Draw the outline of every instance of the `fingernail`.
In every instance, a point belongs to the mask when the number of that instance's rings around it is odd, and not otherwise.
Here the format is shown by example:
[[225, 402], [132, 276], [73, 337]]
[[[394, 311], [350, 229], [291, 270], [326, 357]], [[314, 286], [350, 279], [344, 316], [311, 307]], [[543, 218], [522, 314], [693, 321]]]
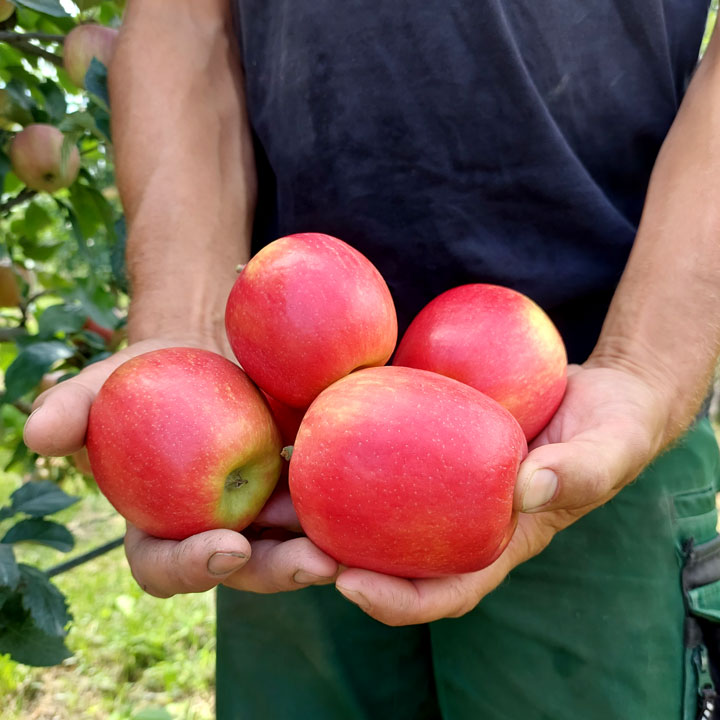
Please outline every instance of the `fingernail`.
[[359, 592], [347, 589], [340, 586], [336, 586], [338, 591], [345, 597], [365, 611], [369, 610], [370, 605], [366, 598]]
[[28, 416], [25, 422], [25, 428], [29, 424], [32, 419], [38, 412], [41, 408], [43, 406], [39, 406], [33, 410], [32, 411]]
[[298, 584], [310, 584], [322, 582], [329, 582], [333, 578], [325, 576], [321, 576], [302, 570], [298, 570], [293, 577], [294, 582]]
[[531, 512], [540, 508], [549, 502], [554, 496], [557, 490], [558, 484], [558, 479], [555, 473], [549, 469], [539, 469], [534, 472], [530, 478], [522, 500], [522, 512]]
[[210, 558], [207, 565], [209, 572], [213, 575], [219, 576], [228, 574], [242, 567], [247, 560], [247, 556], [241, 553], [236, 553], [216, 552]]
[[27, 418], [24, 425], [23, 430], [23, 440], [25, 443], [25, 437], [28, 426], [33, 418], [43, 406], [39, 406], [32, 411]]

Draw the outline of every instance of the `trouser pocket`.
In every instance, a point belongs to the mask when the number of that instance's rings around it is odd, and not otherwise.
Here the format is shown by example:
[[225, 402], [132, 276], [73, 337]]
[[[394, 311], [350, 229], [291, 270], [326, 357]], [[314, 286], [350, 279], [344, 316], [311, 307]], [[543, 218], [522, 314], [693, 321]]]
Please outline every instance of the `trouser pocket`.
[[682, 575], [682, 580], [687, 612], [685, 623], [685, 638], [686, 708], [684, 720], [720, 720], [720, 699], [717, 694], [720, 687], [720, 535], [707, 542], [696, 544], [692, 538], [686, 542], [684, 548], [685, 560]]

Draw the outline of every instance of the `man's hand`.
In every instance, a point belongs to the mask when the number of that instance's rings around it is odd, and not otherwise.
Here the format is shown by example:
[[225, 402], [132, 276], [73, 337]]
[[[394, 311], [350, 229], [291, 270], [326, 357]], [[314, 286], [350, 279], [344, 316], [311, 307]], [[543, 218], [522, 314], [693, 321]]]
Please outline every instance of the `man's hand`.
[[511, 570], [544, 549], [556, 533], [610, 499], [624, 486], [633, 480], [661, 449], [668, 415], [667, 400], [661, 389], [656, 389], [645, 379], [624, 368], [571, 365], [567, 391], [562, 404], [550, 424], [532, 444], [528, 456], [521, 465], [515, 491], [515, 507], [521, 512], [517, 528], [509, 545], [497, 561], [479, 572], [433, 579], [407, 580], [358, 569], [348, 569], [341, 572], [336, 581], [337, 589], [375, 619], [390, 625], [407, 625], [460, 616], [474, 608], [481, 599], [499, 585]]
[[[286, 488], [281, 488], [257, 520], [257, 529], [250, 529], [248, 537], [229, 530], [208, 531], [179, 542], [151, 537], [132, 525], [128, 525], [125, 544], [127, 557], [134, 576], [142, 588], [154, 596], [167, 597], [178, 593], [203, 592], [221, 583], [234, 588], [264, 593], [294, 590], [313, 584], [331, 583], [338, 571], [337, 563], [318, 549], [307, 538], [296, 536], [299, 528]], [[63, 382], [39, 396], [25, 428], [25, 442], [33, 451], [46, 455], [67, 455], [83, 449], [89, 411], [93, 400], [108, 375], [123, 362], [136, 355], [163, 347], [180, 346], [207, 347], [207, 343], [180, 339], [171, 341], [147, 340], [133, 344], [110, 358], [90, 366], [73, 378]]]

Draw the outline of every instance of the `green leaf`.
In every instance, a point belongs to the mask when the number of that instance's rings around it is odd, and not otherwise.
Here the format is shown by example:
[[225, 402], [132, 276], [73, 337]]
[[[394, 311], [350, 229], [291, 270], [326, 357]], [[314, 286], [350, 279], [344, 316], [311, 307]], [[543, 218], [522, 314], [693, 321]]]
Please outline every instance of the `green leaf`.
[[67, 17], [67, 14], [58, 0], [12, 0], [16, 5], [28, 8], [44, 14], [56, 17]]
[[5, 174], [3, 182], [3, 192], [10, 194], [15, 194], [24, 188], [24, 184], [19, 179], [14, 172], [10, 171]]
[[24, 219], [25, 223], [25, 229], [28, 234], [35, 235], [49, 225], [53, 220], [48, 211], [36, 201], [29, 203], [25, 211]]
[[42, 314], [39, 319], [38, 328], [38, 335], [45, 339], [49, 339], [53, 336], [59, 333], [75, 333], [80, 331], [84, 324], [87, 318], [87, 313], [81, 305], [77, 304], [61, 304], [48, 307]]
[[0, 630], [0, 653], [7, 653], [17, 662], [33, 666], [41, 666], [45, 667], [59, 664], [72, 655], [64, 644], [64, 637], [50, 635], [39, 628], [30, 616], [20, 624], [13, 624]]
[[55, 522], [41, 518], [31, 518], [20, 521], [8, 531], [0, 542], [9, 544], [21, 542], [30, 542], [48, 546], [63, 552], [68, 552], [74, 548], [74, 538], [72, 534], [65, 526]]
[[60, 89], [56, 83], [49, 80], [40, 85], [40, 89], [44, 97], [45, 109], [53, 123], [59, 122], [65, 117], [67, 110], [67, 106], [64, 92]]
[[51, 481], [32, 481], [24, 484], [11, 495], [12, 508], [17, 512], [21, 512], [34, 517], [39, 517], [57, 512], [70, 506], [80, 499], [67, 494]]
[[2, 187], [4, 183], [4, 179], [6, 174], [10, 171], [11, 167], [10, 161], [7, 155], [0, 149], [0, 187]]
[[95, 57], [93, 57], [86, 73], [84, 81], [85, 89], [99, 100], [101, 105], [105, 109], [109, 109], [109, 97], [107, 83], [107, 67]]
[[64, 246], [64, 242], [59, 242], [51, 244], [41, 244], [34, 242], [35, 238], [22, 237], [19, 244], [22, 248], [23, 254], [25, 258], [34, 260], [41, 263], [45, 263], [55, 256]]
[[10, 459], [2, 469], [7, 472], [16, 464], [23, 461], [28, 455], [28, 449], [23, 440], [21, 439], [16, 445], [16, 446]]
[[14, 594], [10, 589], [6, 588], [0, 587], [0, 612], [3, 606], [8, 599]]
[[93, 117], [89, 112], [79, 111], [66, 116], [64, 120], [58, 125], [59, 129], [65, 133], [77, 133], [92, 132], [95, 126], [95, 122]]
[[70, 202], [72, 203], [80, 230], [84, 238], [90, 238], [94, 236], [100, 225], [104, 224], [102, 215], [97, 205], [96, 199], [95, 195], [90, 188], [80, 183], [74, 183], [70, 190]]
[[75, 353], [75, 349], [59, 341], [36, 342], [24, 348], [18, 355], [6, 371], [5, 378], [6, 391], [1, 401], [9, 403], [13, 402], [37, 386], [43, 376], [57, 361], [69, 358]]
[[68, 610], [67, 603], [63, 594], [55, 587], [44, 573], [36, 568], [25, 564], [20, 564], [21, 581], [20, 588], [22, 595], [22, 604], [32, 617], [39, 629], [52, 636], [64, 636], [66, 626], [72, 618]]
[[20, 571], [14, 555], [13, 548], [9, 545], [0, 544], [0, 587], [5, 587], [13, 590], [17, 587], [20, 580]]
[[108, 143], [112, 142], [110, 119], [109, 112], [96, 103], [92, 103], [89, 108], [95, 121], [96, 127], [105, 142]]
[[[19, 79], [15, 78], [6, 85], [5, 89], [18, 106], [26, 110], [32, 110], [34, 106], [34, 103], [28, 91], [26, 84], [22, 82]], [[27, 73], [23, 75], [27, 78]]]

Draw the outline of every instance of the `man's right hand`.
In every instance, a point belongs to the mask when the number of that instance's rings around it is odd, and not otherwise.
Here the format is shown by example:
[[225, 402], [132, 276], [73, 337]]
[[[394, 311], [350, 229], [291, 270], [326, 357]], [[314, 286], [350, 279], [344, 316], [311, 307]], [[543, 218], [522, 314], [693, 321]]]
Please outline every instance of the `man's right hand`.
[[[284, 540], [277, 537], [281, 533], [263, 532], [254, 540], [230, 530], [212, 530], [178, 541], [154, 538], [128, 523], [125, 541], [126, 554], [134, 577], [143, 590], [157, 597], [169, 597], [178, 593], [201, 592], [221, 584], [237, 589], [261, 593], [295, 590], [310, 585], [332, 583], [339, 570], [337, 563], [302, 536]], [[199, 346], [197, 342], [156, 340], [145, 340], [134, 344], [103, 361], [89, 366], [76, 376], [63, 382], [40, 395], [35, 402], [33, 412], [25, 425], [25, 441], [30, 449], [43, 455], [62, 456], [77, 452], [83, 448], [90, 408], [97, 392], [113, 370], [131, 357], [163, 347], [180, 346]], [[297, 530], [297, 521], [287, 492], [280, 492], [273, 499], [272, 512], [259, 519], [264, 527]]]

